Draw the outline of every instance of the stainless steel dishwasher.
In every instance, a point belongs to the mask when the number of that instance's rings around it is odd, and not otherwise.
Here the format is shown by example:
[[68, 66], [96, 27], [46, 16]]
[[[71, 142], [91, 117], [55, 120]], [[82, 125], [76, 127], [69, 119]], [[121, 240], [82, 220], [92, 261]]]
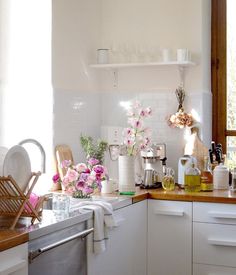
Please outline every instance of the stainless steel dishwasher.
[[55, 275], [68, 275], [66, 274], [75, 275], [87, 275], [87, 266], [86, 243], [85, 239], [87, 235], [93, 232], [93, 228], [87, 228], [87, 222], [85, 221], [65, 228], [55, 231], [51, 233], [40, 236], [39, 237], [29, 241], [29, 275]]

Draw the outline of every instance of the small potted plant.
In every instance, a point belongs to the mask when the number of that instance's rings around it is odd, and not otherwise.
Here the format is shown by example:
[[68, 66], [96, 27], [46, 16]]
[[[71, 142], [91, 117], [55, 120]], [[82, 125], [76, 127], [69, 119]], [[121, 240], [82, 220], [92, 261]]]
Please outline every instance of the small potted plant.
[[104, 160], [104, 156], [106, 149], [107, 151], [108, 144], [106, 141], [102, 140], [97, 140], [96, 144], [91, 136], [85, 136], [81, 135], [80, 140], [81, 145], [86, 155], [87, 160], [93, 158], [99, 161], [100, 164], [103, 164]]

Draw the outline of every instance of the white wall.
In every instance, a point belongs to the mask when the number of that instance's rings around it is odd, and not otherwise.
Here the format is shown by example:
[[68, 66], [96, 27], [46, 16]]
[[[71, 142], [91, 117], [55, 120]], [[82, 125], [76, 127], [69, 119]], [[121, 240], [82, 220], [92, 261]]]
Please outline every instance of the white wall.
[[100, 101], [101, 95], [97, 93], [100, 84], [97, 74], [88, 67], [96, 55], [96, 50], [99, 46], [101, 25], [101, 1], [85, 0], [53, 0], [53, 6], [52, 59], [52, 74], [54, 93], [54, 146], [58, 144], [68, 144], [72, 149], [74, 157], [76, 161], [84, 159], [84, 155], [81, 150], [79, 140], [81, 133], [93, 136], [98, 137], [100, 129]]
[[[187, 69], [185, 79], [186, 100], [184, 106], [189, 113], [193, 108], [198, 113], [201, 137], [206, 145], [209, 145], [211, 138], [211, 102], [210, 79], [210, 0], [181, 0], [177, 1], [169, 0], [119, 0], [103, 0], [102, 21], [102, 29], [103, 47], [121, 50], [125, 47], [129, 50], [144, 49], [148, 52], [156, 48], [156, 56], [153, 55], [153, 61], [161, 61], [161, 50], [168, 47], [171, 51], [173, 60], [177, 59], [175, 53], [177, 48], [188, 48], [192, 53], [192, 60], [196, 62], [197, 66]], [[158, 142], [166, 142], [167, 149], [168, 164], [177, 170], [177, 160], [182, 155], [185, 143], [183, 130], [169, 128], [165, 120], [167, 115], [176, 112], [178, 106], [174, 92], [180, 81], [177, 67], [151, 67], [149, 68], [127, 68], [118, 70], [118, 87], [114, 89], [112, 73], [108, 71], [103, 73], [102, 78], [103, 103], [102, 112], [102, 123], [105, 125], [126, 126], [126, 119], [123, 108], [119, 106], [119, 102], [135, 99], [139, 99], [146, 105], [150, 105], [155, 112], [149, 123], [153, 130], [153, 139]]]

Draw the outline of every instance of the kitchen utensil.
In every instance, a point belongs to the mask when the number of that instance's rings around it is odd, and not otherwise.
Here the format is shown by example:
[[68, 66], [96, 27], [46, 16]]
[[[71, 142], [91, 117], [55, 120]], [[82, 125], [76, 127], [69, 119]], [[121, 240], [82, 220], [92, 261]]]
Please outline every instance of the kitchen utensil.
[[23, 192], [24, 192], [28, 184], [31, 177], [31, 165], [29, 156], [27, 152], [23, 147], [19, 145], [15, 145], [9, 149], [4, 159], [3, 166], [3, 175], [6, 176], [11, 175]]
[[64, 160], [68, 160], [72, 162], [73, 165], [73, 157], [72, 152], [69, 146], [67, 145], [57, 145], [55, 148], [55, 152], [57, 164], [57, 168], [61, 178], [62, 179], [66, 173], [67, 170], [61, 166], [61, 165]]
[[[208, 149], [199, 138], [199, 129], [196, 127], [192, 127], [191, 130], [191, 144], [186, 143], [184, 154], [186, 155], [190, 155], [196, 158], [198, 167], [201, 171], [203, 169], [204, 165], [204, 156], [208, 156], [209, 151], [208, 150]], [[191, 146], [191, 151], [190, 149]]]
[[145, 184], [145, 179], [142, 185], [140, 186], [143, 188], [154, 188], [161, 187], [162, 178], [163, 178], [165, 170], [166, 160], [166, 145], [164, 144], [157, 144], [155, 143], [151, 145], [151, 147], [146, 150], [141, 151], [141, 156], [143, 160], [143, 164], [144, 172], [144, 174], [146, 170], [153, 170], [156, 172], [155, 181], [152, 186], [148, 185]]
[[144, 174], [144, 181], [142, 185], [143, 188], [151, 188], [155, 187], [156, 181], [157, 183], [156, 176], [158, 175], [156, 171], [153, 169], [145, 169]]

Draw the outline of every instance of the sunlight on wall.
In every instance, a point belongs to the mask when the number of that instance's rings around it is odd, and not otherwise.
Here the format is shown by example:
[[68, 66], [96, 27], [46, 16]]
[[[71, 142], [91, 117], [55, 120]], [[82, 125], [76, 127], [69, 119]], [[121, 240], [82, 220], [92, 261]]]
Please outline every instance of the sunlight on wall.
[[[47, 156], [46, 168], [50, 179], [52, 174], [52, 124], [53, 102], [51, 82], [51, 24], [52, 12], [51, 1], [45, 0], [4, 0], [5, 21], [5, 58], [3, 66], [4, 73], [3, 98], [3, 122], [1, 136], [3, 145], [10, 147], [27, 138], [32, 138], [38, 140], [44, 148]], [[41, 160], [37, 148], [28, 150], [32, 163], [32, 170], [40, 170], [41, 166], [40, 164]], [[38, 184], [40, 191], [44, 190], [47, 191], [52, 181], [44, 175], [42, 179], [47, 180], [49, 184]]]

